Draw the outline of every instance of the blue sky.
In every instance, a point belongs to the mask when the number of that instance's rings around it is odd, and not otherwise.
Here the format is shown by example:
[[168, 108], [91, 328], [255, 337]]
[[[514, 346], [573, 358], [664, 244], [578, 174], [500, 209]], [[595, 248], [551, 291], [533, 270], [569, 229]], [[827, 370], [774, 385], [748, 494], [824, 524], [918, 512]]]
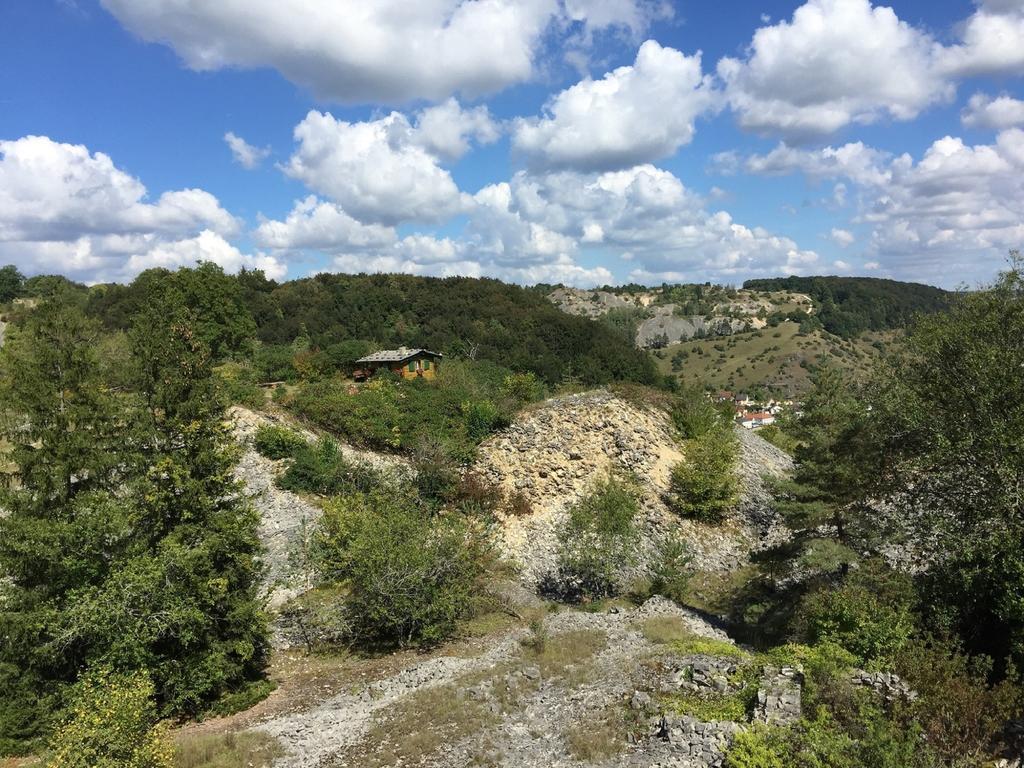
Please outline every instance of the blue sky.
[[871, 274], [952, 286], [990, 279], [1024, 238], [1024, 9], [1021, 0], [935, 1], [679, 2], [632, 0], [353, 0], [7, 0], [0, 7], [0, 263], [15, 263], [24, 273], [60, 272], [86, 282], [129, 280], [142, 269], [214, 260], [230, 270], [254, 266], [279, 279], [329, 270], [489, 275], [519, 282], [611, 283], [692, 280], [737, 283], [749, 277], [786, 274]]

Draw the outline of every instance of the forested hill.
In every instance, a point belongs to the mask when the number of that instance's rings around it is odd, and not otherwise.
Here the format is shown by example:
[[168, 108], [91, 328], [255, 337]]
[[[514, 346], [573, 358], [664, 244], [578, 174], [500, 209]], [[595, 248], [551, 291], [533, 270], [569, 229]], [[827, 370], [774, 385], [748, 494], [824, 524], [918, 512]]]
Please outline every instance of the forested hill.
[[276, 377], [275, 360], [287, 365], [297, 340], [330, 359], [324, 362], [339, 367], [375, 347], [426, 347], [453, 356], [492, 360], [516, 371], [532, 371], [551, 384], [574, 378], [585, 384], [598, 384], [621, 379], [653, 384], [659, 375], [647, 354], [632, 347], [632, 340], [606, 325], [562, 313], [539, 293], [492, 279], [458, 278], [441, 279], [403, 275], [323, 275], [277, 284], [256, 271], [227, 276], [215, 265], [205, 264], [195, 269], [147, 271], [128, 286], [110, 285], [91, 289], [87, 308], [110, 328], [126, 328], [156, 282], [175, 282], [206, 327], [204, 336], [216, 354], [224, 356], [237, 352], [253, 337], [260, 342], [255, 361], [267, 376]]
[[788, 291], [810, 295], [817, 309], [815, 314], [827, 331], [847, 339], [868, 330], [876, 331], [904, 327], [919, 315], [937, 312], [948, 308], [952, 296], [950, 292], [929, 285], [866, 277], [791, 277], [747, 280], [743, 285], [744, 289], [762, 291]]

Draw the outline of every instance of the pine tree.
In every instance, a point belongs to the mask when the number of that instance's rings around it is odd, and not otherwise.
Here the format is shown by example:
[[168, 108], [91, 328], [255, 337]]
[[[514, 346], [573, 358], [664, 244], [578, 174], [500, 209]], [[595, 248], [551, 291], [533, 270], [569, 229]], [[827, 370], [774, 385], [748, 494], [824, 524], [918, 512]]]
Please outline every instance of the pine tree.
[[88, 667], [100, 663], [122, 671], [145, 671], [153, 679], [162, 715], [196, 713], [215, 698], [260, 676], [267, 655], [266, 626], [257, 593], [260, 575], [256, 512], [245, 502], [232, 473], [235, 458], [205, 344], [198, 339], [188, 312], [170, 293], [155, 292], [131, 335], [133, 368], [131, 391], [113, 393], [103, 382], [97, 353], [98, 331], [80, 312], [55, 302], [43, 305], [13, 337], [2, 353], [4, 429], [20, 484], [4, 493], [2, 506], [10, 514], [0, 521], [0, 571], [9, 578], [0, 593], [0, 751], [20, 748], [47, 729], [69, 685]]
[[68, 594], [80, 585], [101, 582], [109, 572], [111, 559], [124, 541], [126, 519], [112, 499], [123, 479], [118, 402], [100, 378], [97, 345], [99, 328], [68, 303], [54, 300], [30, 314], [24, 326], [13, 331], [0, 356], [0, 435], [10, 446], [9, 460], [16, 470], [16, 481], [0, 494], [0, 505], [7, 517], [0, 516], [0, 573], [8, 580], [0, 582], [0, 752], [37, 734], [46, 721], [47, 700], [58, 680], [72, 676], [80, 658], [78, 646], [64, 643], [57, 625]]

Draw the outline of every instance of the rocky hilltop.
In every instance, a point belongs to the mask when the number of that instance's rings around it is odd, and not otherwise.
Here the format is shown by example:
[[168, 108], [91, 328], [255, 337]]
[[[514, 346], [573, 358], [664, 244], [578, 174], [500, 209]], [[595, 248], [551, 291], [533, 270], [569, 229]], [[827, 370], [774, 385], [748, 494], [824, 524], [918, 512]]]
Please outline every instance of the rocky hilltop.
[[708, 286], [706, 292], [709, 298], [700, 302], [705, 306], [697, 313], [673, 301], [665, 287], [641, 291], [588, 290], [563, 287], [552, 289], [547, 298], [565, 313], [597, 319], [614, 310], [632, 310], [636, 316], [636, 346], [643, 348], [672, 344], [699, 336], [721, 336], [744, 331], [765, 328], [768, 314], [783, 309], [811, 314], [814, 310], [812, 299], [805, 294], [790, 292], [767, 292], [747, 290], [728, 291], [718, 286]]
[[683, 458], [680, 443], [666, 413], [655, 407], [639, 405], [605, 390], [551, 399], [523, 413], [511, 427], [482, 444], [474, 470], [486, 480], [501, 487], [507, 494], [520, 493], [529, 503], [529, 514], [503, 517], [498, 541], [505, 555], [521, 566], [524, 581], [532, 585], [553, 569], [557, 548], [557, 532], [568, 507], [582, 496], [595, 480], [612, 472], [630, 473], [638, 480], [643, 493], [642, 539], [645, 547], [652, 548], [670, 532], [679, 531], [691, 545], [696, 566], [703, 570], [724, 570], [736, 567], [773, 527], [761, 476], [782, 474], [792, 465], [789, 456], [755, 435], [740, 429], [742, 500], [732, 521], [723, 528], [711, 528], [682, 519], [668, 510], [662, 498], [668, 492], [671, 468]]

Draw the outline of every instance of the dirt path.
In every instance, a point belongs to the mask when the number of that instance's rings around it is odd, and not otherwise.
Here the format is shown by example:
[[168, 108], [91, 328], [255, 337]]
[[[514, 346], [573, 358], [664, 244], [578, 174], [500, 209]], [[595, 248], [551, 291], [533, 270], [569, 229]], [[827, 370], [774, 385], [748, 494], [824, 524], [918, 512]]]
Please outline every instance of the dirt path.
[[[236, 716], [189, 726], [188, 733], [254, 731], [274, 736], [286, 751], [273, 768], [342, 768], [416, 764], [449, 768], [473, 765], [548, 767], [578, 765], [582, 755], [588, 765], [604, 765], [599, 749], [591, 755], [588, 740], [610, 738], [600, 730], [610, 713], [620, 719], [637, 677], [655, 649], [640, 630], [644, 621], [655, 616], [675, 616], [692, 634], [727, 641], [725, 634], [693, 613], [657, 597], [638, 608], [614, 608], [596, 613], [564, 608], [543, 621], [543, 648], [531, 650], [536, 632], [517, 624], [489, 636], [455, 643], [429, 655], [404, 652], [376, 659], [306, 657], [301, 654], [280, 654], [271, 675], [282, 682], [278, 690], [262, 704]], [[621, 736], [621, 723], [609, 723]], [[628, 747], [620, 737], [617, 751]]]

